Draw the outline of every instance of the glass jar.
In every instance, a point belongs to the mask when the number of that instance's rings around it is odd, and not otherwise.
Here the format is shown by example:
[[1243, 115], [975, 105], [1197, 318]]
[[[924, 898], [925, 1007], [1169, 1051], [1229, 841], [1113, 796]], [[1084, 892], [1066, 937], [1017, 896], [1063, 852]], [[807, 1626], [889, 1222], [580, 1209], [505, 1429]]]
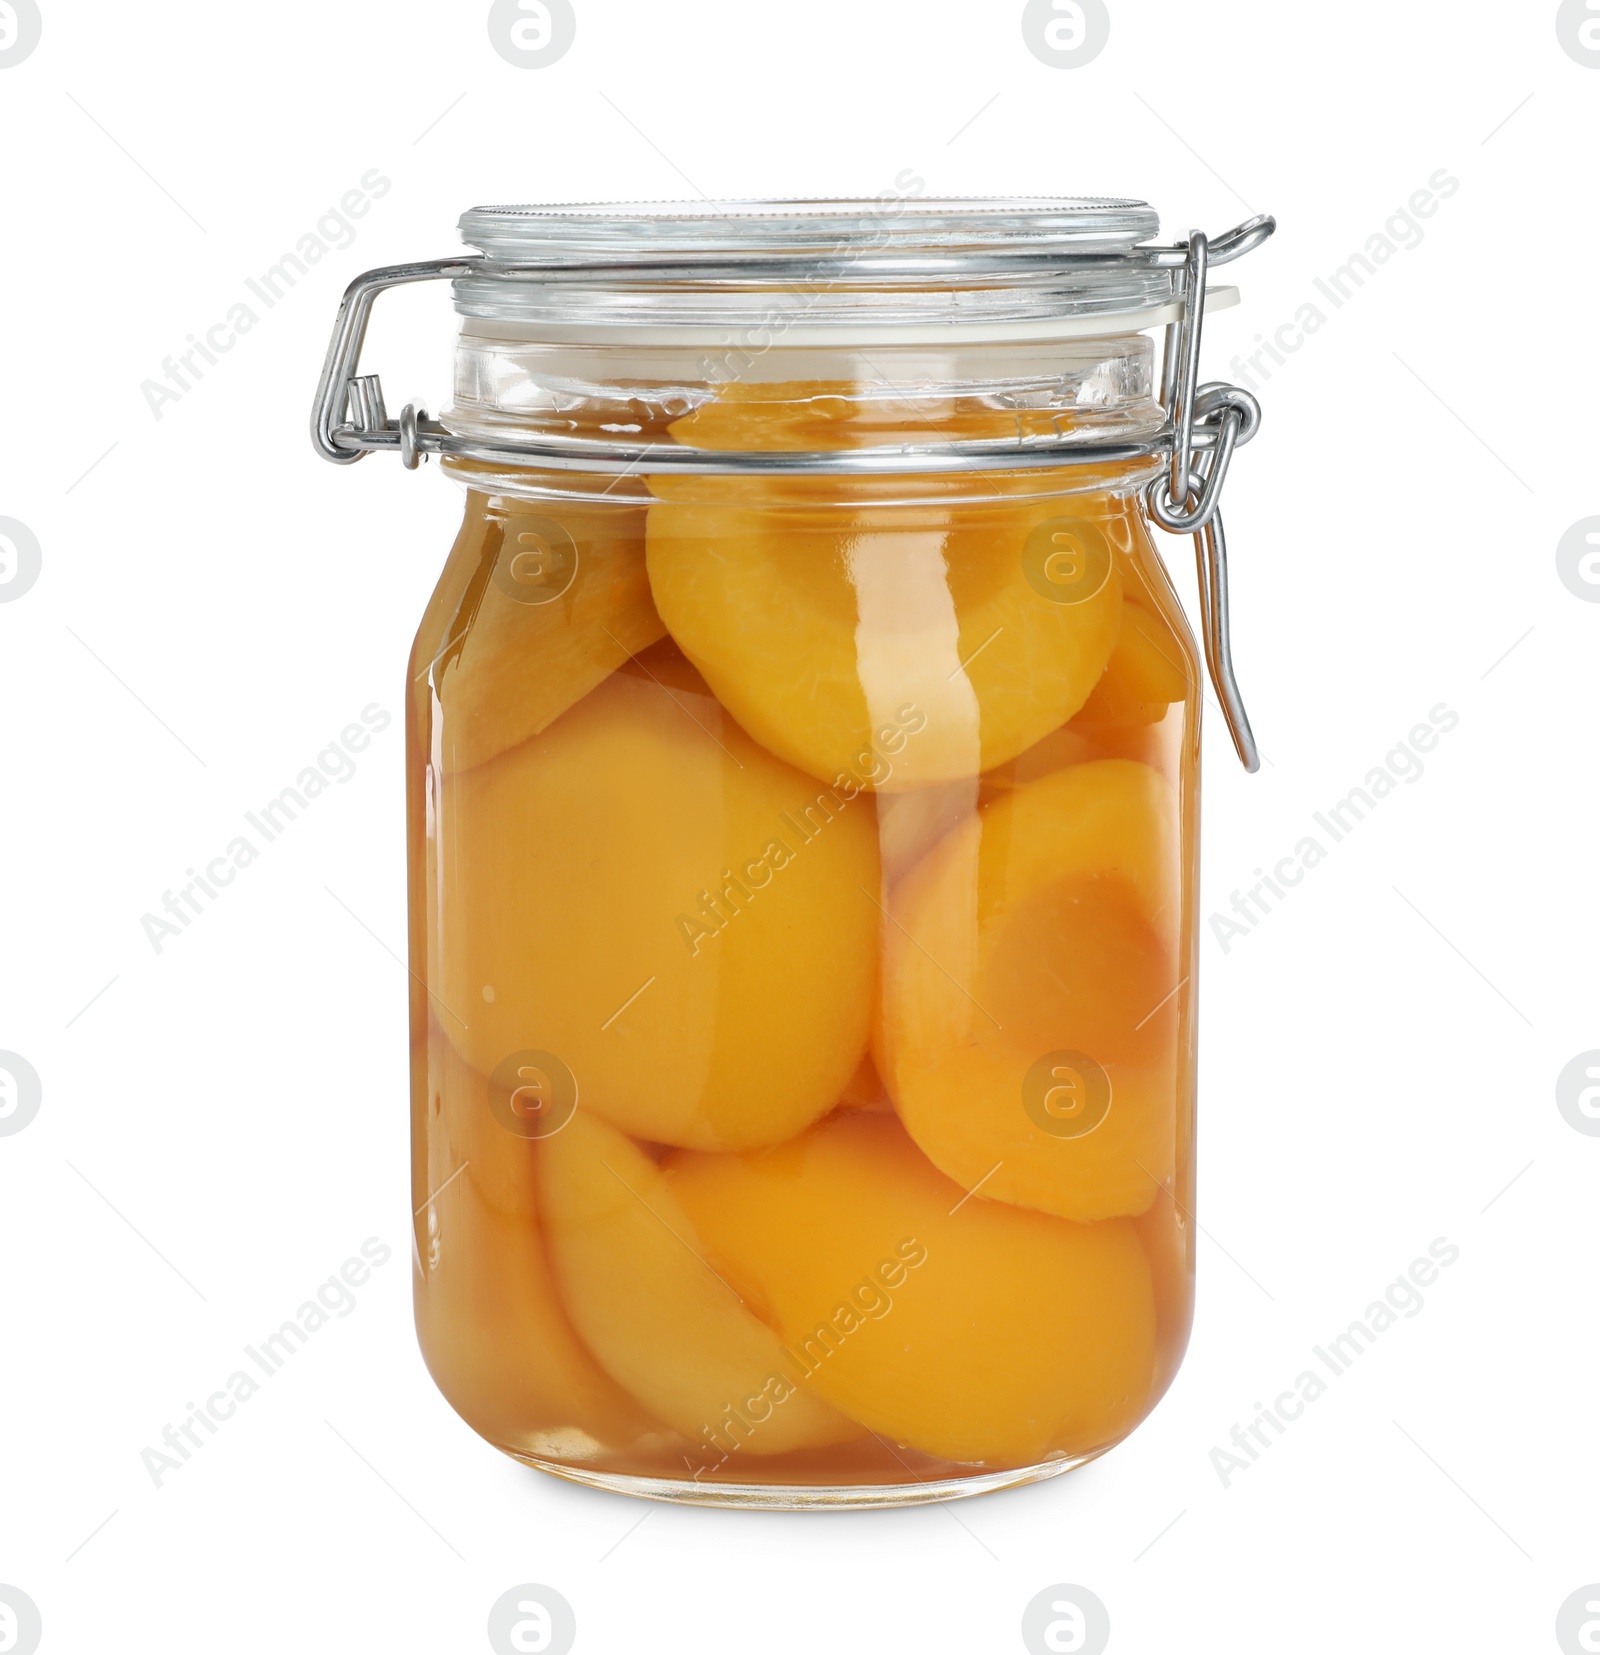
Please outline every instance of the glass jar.
[[[1229, 459], [1258, 417], [1244, 393], [1195, 383], [1207, 267], [1264, 239], [1272, 221], [1166, 248], [1139, 202], [902, 202], [474, 210], [461, 227], [482, 256], [371, 273], [350, 290], [319, 395], [318, 446], [337, 461], [392, 447], [410, 464], [432, 451], [467, 492], [464, 522], [414, 641], [408, 711], [414, 1260], [418, 1338], [439, 1389], [474, 1430], [524, 1463], [606, 1488], [696, 1503], [846, 1507], [949, 1498], [1055, 1474], [1105, 1452], [1153, 1408], [1180, 1362], [1192, 1315], [1200, 657], [1151, 536], [1151, 520], [1197, 535], [1208, 655], [1242, 755], [1254, 761], [1226, 654], [1225, 562], [1215, 501]], [[368, 309], [385, 285], [447, 275], [463, 318], [450, 411], [388, 418], [377, 379], [355, 373]]]

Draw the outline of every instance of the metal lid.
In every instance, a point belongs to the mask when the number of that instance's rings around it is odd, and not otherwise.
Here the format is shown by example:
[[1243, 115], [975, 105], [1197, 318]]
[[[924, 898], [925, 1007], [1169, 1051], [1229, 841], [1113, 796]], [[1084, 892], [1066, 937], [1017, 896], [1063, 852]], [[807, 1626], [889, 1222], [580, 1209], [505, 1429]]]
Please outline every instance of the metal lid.
[[729, 202], [592, 203], [475, 207], [460, 219], [461, 237], [485, 256], [484, 271], [455, 281], [456, 309], [469, 317], [563, 327], [736, 326], [754, 317], [802, 320], [807, 327], [980, 325], [1141, 313], [1159, 309], [1174, 299], [1173, 271], [1141, 258], [1140, 249], [1160, 229], [1157, 214], [1145, 203], [1127, 199], [1048, 197]]

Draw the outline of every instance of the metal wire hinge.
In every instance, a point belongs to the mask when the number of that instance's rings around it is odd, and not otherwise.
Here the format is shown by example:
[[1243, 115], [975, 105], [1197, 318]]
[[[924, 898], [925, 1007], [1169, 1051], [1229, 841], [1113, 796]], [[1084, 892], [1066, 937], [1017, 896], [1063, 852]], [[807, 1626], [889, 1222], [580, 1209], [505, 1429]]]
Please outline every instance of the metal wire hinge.
[[1262, 421], [1259, 404], [1249, 392], [1220, 382], [1197, 386], [1209, 244], [1203, 232], [1193, 232], [1189, 238], [1181, 319], [1167, 329], [1163, 368], [1163, 403], [1173, 430], [1168, 474], [1151, 482], [1145, 494], [1150, 515], [1168, 532], [1194, 536], [1203, 646], [1211, 680], [1238, 756], [1249, 774], [1259, 771], [1260, 756], [1232, 664], [1226, 539], [1219, 508], [1221, 490], [1236, 448], [1254, 437]]
[[[1185, 244], [1095, 255], [1051, 254], [1048, 267], [1146, 266], [1173, 270], [1181, 295], [1181, 316], [1166, 329], [1161, 401], [1165, 419], [1149, 436], [1111, 441], [1070, 431], [1044, 438], [869, 448], [819, 453], [703, 451], [673, 443], [629, 445], [546, 432], [516, 433], [494, 443], [460, 436], [410, 403], [391, 419], [377, 374], [359, 374], [361, 352], [375, 299], [390, 287], [465, 277], [542, 282], [706, 278], [718, 271], [703, 261], [659, 260], [616, 267], [562, 263], [508, 265], [473, 256], [368, 270], [349, 286], [342, 301], [321, 375], [312, 420], [312, 444], [330, 463], [351, 464], [373, 451], [393, 450], [409, 470], [433, 454], [483, 462], [619, 475], [650, 471], [695, 474], [892, 474], [1106, 464], [1162, 457], [1167, 469], [1145, 491], [1149, 513], [1166, 531], [1195, 539], [1202, 638], [1209, 673], [1235, 748], [1248, 772], [1259, 769], [1259, 756], [1232, 665], [1226, 544], [1218, 503], [1236, 449], [1252, 439], [1260, 426], [1260, 406], [1247, 390], [1221, 383], [1198, 384], [1207, 272], [1260, 246], [1277, 228], [1271, 216], [1259, 215], [1214, 240], [1194, 231]], [[880, 263], [888, 275], [902, 267], [894, 259], [855, 259], [854, 268]]]

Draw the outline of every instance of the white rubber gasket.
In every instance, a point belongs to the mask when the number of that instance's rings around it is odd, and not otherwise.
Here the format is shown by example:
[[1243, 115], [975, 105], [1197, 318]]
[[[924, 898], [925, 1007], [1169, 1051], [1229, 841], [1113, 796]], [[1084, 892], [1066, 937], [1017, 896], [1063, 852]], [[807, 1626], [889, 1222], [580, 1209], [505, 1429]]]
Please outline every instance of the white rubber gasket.
[[[1182, 301], [1174, 300], [1155, 309], [1015, 322], [971, 323], [955, 320], [937, 325], [851, 327], [846, 325], [784, 326], [781, 318], [761, 317], [742, 327], [697, 325], [645, 326], [626, 324], [583, 326], [468, 317], [461, 336], [494, 340], [602, 345], [716, 347], [734, 351], [822, 347], [840, 349], [898, 344], [948, 346], [959, 344], [1047, 341], [1124, 335], [1176, 323], [1182, 316]], [[1240, 303], [1240, 290], [1233, 286], [1216, 286], [1206, 289], [1205, 313], [1230, 309]]]

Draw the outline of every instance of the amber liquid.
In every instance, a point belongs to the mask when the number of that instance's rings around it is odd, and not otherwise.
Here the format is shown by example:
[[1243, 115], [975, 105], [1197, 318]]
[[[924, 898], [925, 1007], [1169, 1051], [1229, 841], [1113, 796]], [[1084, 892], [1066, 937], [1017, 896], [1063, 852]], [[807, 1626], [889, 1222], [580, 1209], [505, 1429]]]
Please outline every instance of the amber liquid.
[[1128, 493], [1055, 494], [1042, 476], [924, 484], [910, 505], [883, 484], [657, 479], [648, 501], [525, 499], [477, 491], [415, 642], [408, 729], [417, 1324], [430, 1371], [461, 1417], [502, 1450], [554, 1470], [659, 1480], [661, 1488], [897, 1489], [1078, 1461], [1125, 1437], [1165, 1391], [1181, 1357], [1192, 1312], [1195, 891], [1198, 675], [1194, 646]]

